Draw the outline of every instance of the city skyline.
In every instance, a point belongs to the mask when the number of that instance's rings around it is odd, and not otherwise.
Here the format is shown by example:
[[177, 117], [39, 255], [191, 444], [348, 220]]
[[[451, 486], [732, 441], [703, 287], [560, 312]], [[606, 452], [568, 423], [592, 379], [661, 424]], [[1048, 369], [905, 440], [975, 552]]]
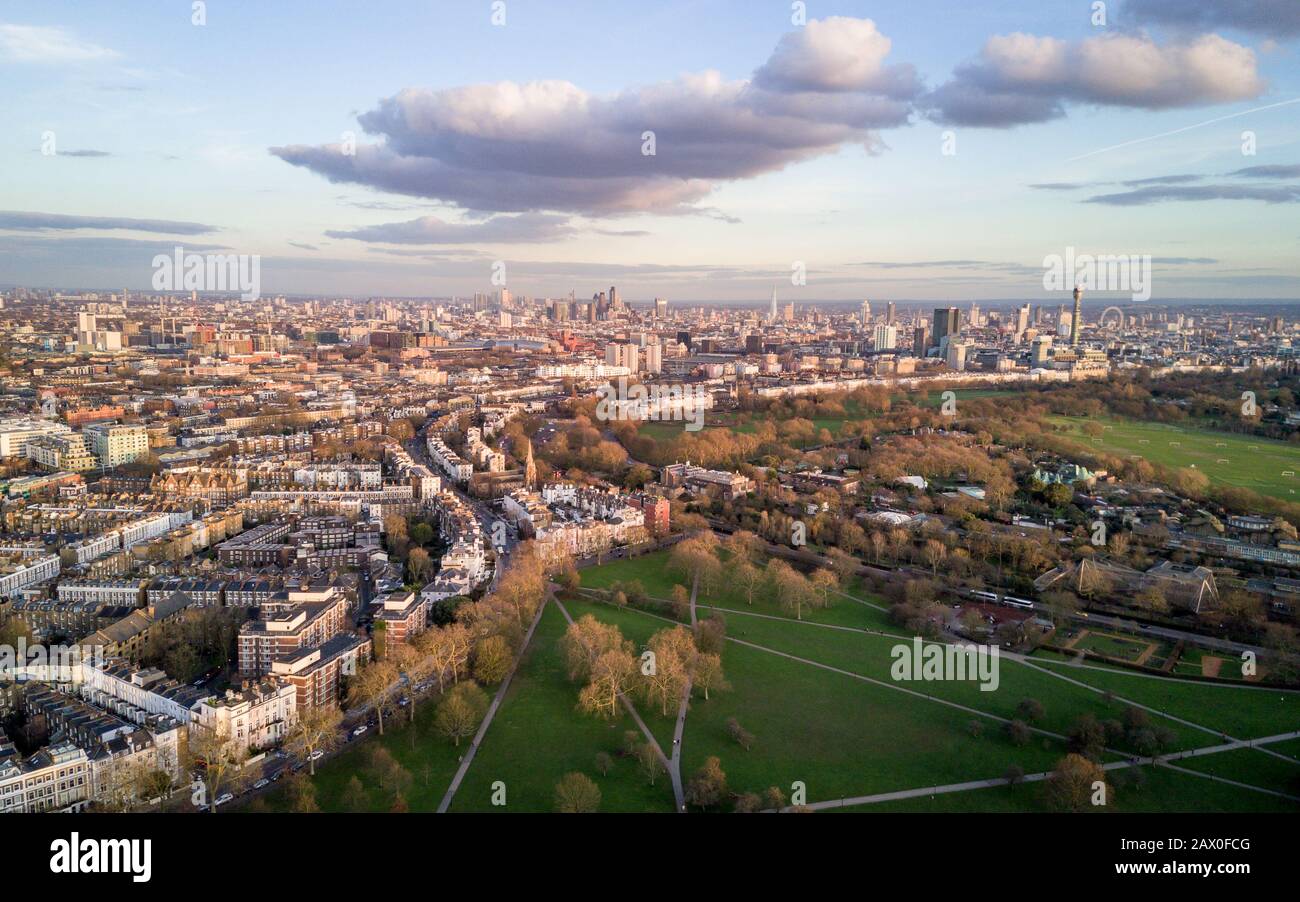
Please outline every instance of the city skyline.
[[[0, 12], [0, 63], [12, 128], [0, 158], [16, 177], [0, 214], [5, 286], [149, 290], [153, 256], [174, 250], [260, 255], [263, 295], [454, 297], [492, 289], [494, 265], [504, 262], [507, 286], [521, 296], [560, 297], [616, 282], [633, 302], [663, 295], [678, 303], [763, 303], [775, 285], [782, 305], [892, 298], [906, 305], [950, 301], [1058, 303], [1043, 287], [1044, 258], [1069, 252], [1149, 255], [1154, 304], [1199, 301], [1287, 302], [1298, 296], [1293, 205], [1300, 198], [1298, 20], [1284, 4], [1201, 3], [1195, 16], [1161, 0], [1108, 3], [1104, 26], [1089, 5], [1054, 1], [1026, 9], [946, 11], [943, 17], [908, 3], [811, 3], [797, 25], [798, 4], [717, 4], [705, 15], [683, 2], [643, 11], [627, 4], [580, 4], [547, 14], [522, 5], [473, 3], [438, 9], [400, 2], [377, 14], [290, 4], [256, 12], [205, 6], [205, 24], [193, 24], [189, 4], [123, 22], [109, 4], [54, 3]], [[1123, 293], [1090, 291], [1085, 300], [1115, 302]]]

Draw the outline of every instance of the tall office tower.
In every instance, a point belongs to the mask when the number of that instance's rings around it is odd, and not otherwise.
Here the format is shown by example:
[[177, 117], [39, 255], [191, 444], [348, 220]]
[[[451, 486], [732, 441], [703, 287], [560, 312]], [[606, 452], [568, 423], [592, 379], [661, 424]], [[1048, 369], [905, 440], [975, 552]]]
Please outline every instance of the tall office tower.
[[644, 346], [643, 353], [643, 368], [645, 372], [655, 374], [662, 372], [662, 346], [657, 343]]
[[615, 286], [611, 286], [609, 290], [609, 299], [610, 309], [617, 310], [621, 309], [620, 300]]
[[1029, 304], [1025, 304], [1018, 309], [1017, 314], [1015, 333], [1015, 338], [1018, 342], [1028, 329], [1030, 322], [1030, 315], [1031, 309]]
[[1031, 345], [1031, 360], [1032, 366], [1041, 368], [1047, 366], [1050, 361], [1051, 350], [1053, 341], [1052, 335], [1038, 335], [1033, 341]]
[[886, 315], [886, 324], [891, 326], [896, 325], [897, 319], [896, 303], [891, 301], [887, 302]]
[[897, 340], [897, 328], [891, 325], [886, 324], [876, 325], [872, 342], [876, 351], [887, 350], [892, 350], [896, 348]]
[[631, 374], [637, 374], [639, 367], [638, 350], [637, 346], [624, 342], [613, 342], [605, 346], [605, 361], [608, 366], [626, 366]]
[[913, 356], [921, 358], [925, 357], [928, 346], [928, 330], [927, 325], [922, 318], [913, 330]]
[[952, 307], [945, 308], [935, 308], [933, 334], [931, 340], [931, 347], [943, 348], [946, 339], [955, 338], [960, 330], [960, 308]]
[[1070, 343], [1072, 348], [1077, 348], [1079, 343], [1081, 326], [1081, 304], [1082, 290], [1079, 286], [1075, 286], [1073, 294], [1073, 310], [1071, 322]]
[[776, 323], [778, 316], [777, 297], [776, 288], [773, 287], [770, 301], [769, 322]]
[[961, 372], [966, 370], [966, 359], [968, 347], [968, 342], [954, 339], [950, 340], [947, 347], [946, 362], [949, 368], [956, 372]]
[[795, 319], [795, 306], [793, 302], [788, 302], [783, 309], [783, 319], [787, 322], [793, 322]]
[[666, 319], [668, 315], [668, 299], [656, 297], [654, 303], [655, 317], [661, 320]]
[[981, 325], [980, 314], [980, 309], [978, 305], [974, 303], [970, 304], [969, 318], [968, 323], [972, 328], [976, 328]]
[[861, 321], [864, 325], [870, 322], [871, 318], [871, 305], [869, 300], [864, 299], [860, 309]]

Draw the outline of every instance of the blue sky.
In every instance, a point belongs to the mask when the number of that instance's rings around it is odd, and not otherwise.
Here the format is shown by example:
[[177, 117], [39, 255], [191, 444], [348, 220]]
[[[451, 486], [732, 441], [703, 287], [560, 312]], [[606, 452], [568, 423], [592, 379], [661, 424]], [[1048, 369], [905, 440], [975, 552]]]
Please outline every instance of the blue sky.
[[[789, 300], [1049, 298], [1041, 285], [1042, 259], [1072, 246], [1082, 253], [1151, 254], [1155, 302], [1187, 298], [1296, 298], [1300, 293], [1300, 102], [1300, 29], [1293, 1], [1114, 0], [1097, 27], [1089, 0], [807, 3], [807, 25], [793, 25], [790, 2], [596, 3], [505, 0], [505, 25], [493, 25], [491, 0], [432, 2], [208, 2], [206, 26], [193, 26], [189, 1], [128, 3], [0, 2], [0, 163], [9, 175], [0, 204], [0, 284], [147, 288], [153, 255], [176, 245], [262, 255], [263, 292], [448, 296], [489, 289], [493, 262], [505, 261], [509, 288], [530, 296], [585, 295], [613, 283], [630, 299], [754, 300], [777, 288]], [[656, 156], [641, 154], [641, 128], [656, 130]], [[350, 157], [337, 150], [349, 130], [362, 151]], [[795, 262], [807, 266], [807, 285], [790, 284]], [[1242, 154], [1244, 130], [1255, 133], [1256, 153]]]

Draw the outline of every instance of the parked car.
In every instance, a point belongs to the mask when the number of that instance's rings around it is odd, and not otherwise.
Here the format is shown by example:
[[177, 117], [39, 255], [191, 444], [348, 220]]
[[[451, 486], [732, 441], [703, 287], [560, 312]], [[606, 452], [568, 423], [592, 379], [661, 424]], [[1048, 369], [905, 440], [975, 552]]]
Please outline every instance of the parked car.
[[215, 801], [215, 805], [219, 806], [233, 800], [233, 794], [227, 792], [220, 795]]
[[253, 789], [258, 790], [264, 788], [270, 784], [270, 780], [263, 778], [256, 781], [253, 785]]
[[352, 731], [353, 737], [358, 737], [366, 732], [368, 728], [366, 725], [360, 725]]
[[324, 756], [324, 752], [318, 749], [314, 751], [308, 756], [310, 761], [316, 761]]

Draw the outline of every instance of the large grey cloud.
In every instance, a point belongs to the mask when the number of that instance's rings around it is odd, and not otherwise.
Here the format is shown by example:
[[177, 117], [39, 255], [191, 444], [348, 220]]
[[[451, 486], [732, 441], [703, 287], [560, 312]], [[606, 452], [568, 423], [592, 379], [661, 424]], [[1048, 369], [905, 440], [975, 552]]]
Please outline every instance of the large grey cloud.
[[1084, 202], [1118, 206], [1139, 206], [1170, 201], [1244, 200], [1260, 201], [1271, 204], [1300, 202], [1300, 186], [1275, 185], [1267, 186], [1212, 184], [1208, 185], [1172, 185], [1150, 186], [1128, 191], [1090, 197]]
[[1300, 178], [1300, 164], [1268, 164], [1249, 167], [1217, 175], [1186, 173], [1170, 174], [1123, 180], [1080, 182], [1053, 182], [1029, 184], [1030, 189], [1061, 191], [1115, 187], [1132, 189], [1088, 197], [1084, 202], [1116, 206], [1139, 206], [1172, 201], [1250, 200], [1273, 204], [1294, 202], [1300, 195], [1300, 187], [1281, 184], [1257, 184], [1209, 183], [1210, 179], [1229, 178], [1282, 180]]
[[1300, 4], [1294, 0], [1127, 0], [1122, 9], [1122, 15], [1140, 23], [1149, 23], [1201, 30], [1217, 28], [1232, 28], [1279, 38], [1289, 38], [1300, 34]]
[[[481, 212], [560, 211], [604, 215], [638, 212], [699, 212], [695, 205], [721, 182], [755, 176], [853, 144], [878, 148], [877, 129], [906, 124], [919, 86], [912, 67], [886, 64], [889, 42], [869, 20], [828, 19], [784, 39], [751, 80], [727, 81], [718, 72], [705, 72], [608, 96], [594, 95], [567, 81], [499, 82], [441, 90], [405, 89], [358, 117], [366, 133], [382, 139], [345, 154], [342, 144], [271, 147], [273, 155], [339, 183], [356, 183], [395, 193], [424, 197]], [[644, 132], [654, 132], [654, 155], [643, 154]]]
[[188, 235], [206, 234], [218, 230], [213, 226], [195, 222], [119, 217], [73, 215], [20, 211], [0, 211], [0, 229], [21, 230], [73, 230], [77, 229], [138, 231], [167, 234]]
[[1300, 178], [1300, 164], [1271, 164], [1248, 167], [1234, 171], [1230, 175], [1249, 178], [1277, 178], [1281, 179], [1292, 178]]
[[953, 79], [934, 90], [922, 100], [932, 118], [944, 124], [1002, 128], [1063, 117], [1068, 104], [1075, 103], [1157, 110], [1242, 100], [1258, 96], [1266, 86], [1257, 71], [1254, 51], [1212, 33], [1163, 46], [1144, 34], [1109, 33], [1075, 42], [1020, 33], [990, 37], [977, 59], [956, 68]]

